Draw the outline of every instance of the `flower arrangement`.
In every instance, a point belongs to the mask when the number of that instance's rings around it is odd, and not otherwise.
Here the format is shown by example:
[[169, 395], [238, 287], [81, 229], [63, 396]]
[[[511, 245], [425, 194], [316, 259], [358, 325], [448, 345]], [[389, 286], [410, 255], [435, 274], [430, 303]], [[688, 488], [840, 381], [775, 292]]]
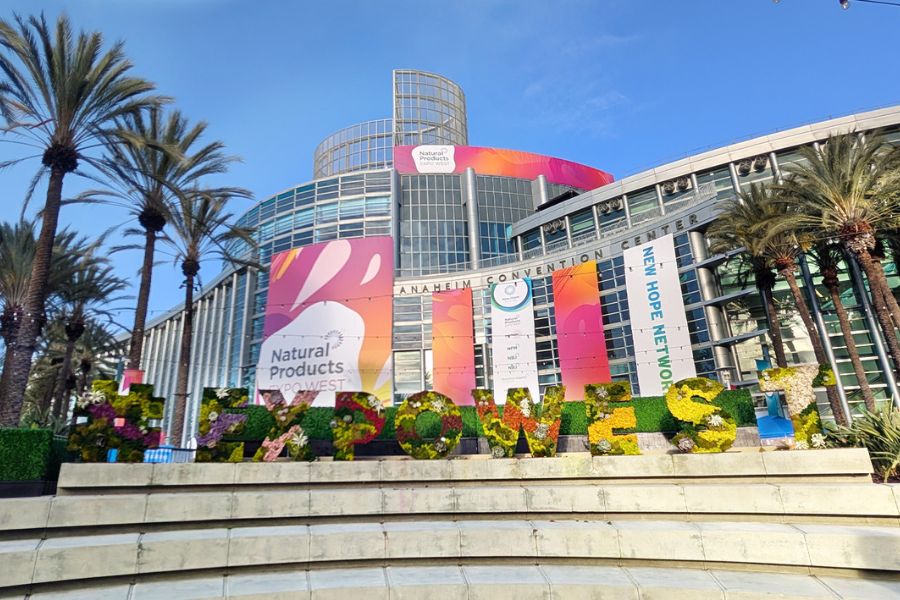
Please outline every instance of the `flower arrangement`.
[[514, 456], [520, 430], [503, 422], [495, 403], [492, 389], [474, 389], [472, 393], [475, 401], [476, 410], [493, 457], [498, 458], [508, 458]]
[[204, 388], [201, 404], [198, 428], [196, 462], [238, 462], [243, 461], [244, 443], [222, 441], [225, 436], [238, 433], [242, 430], [247, 417], [246, 415], [226, 412], [230, 409], [241, 408], [247, 405], [249, 397], [246, 388]]
[[671, 441], [679, 451], [690, 453], [706, 453], [723, 452], [732, 446], [736, 438], [737, 426], [735, 421], [726, 411], [711, 403], [724, 388], [719, 382], [700, 377], [681, 380], [670, 386], [666, 393], [666, 403], [670, 413], [682, 424], [682, 429]]
[[[437, 392], [425, 391], [410, 396], [398, 407], [395, 416], [396, 437], [404, 451], [411, 456], [418, 459], [432, 459], [446, 457], [458, 444], [462, 434], [462, 418], [459, 409], [450, 398]], [[440, 435], [434, 439], [427, 439], [420, 436], [416, 429], [417, 416], [425, 412], [432, 412], [438, 415], [441, 421]]]
[[144, 449], [158, 447], [162, 436], [161, 427], [164, 399], [152, 397], [153, 386], [145, 384], [132, 384], [127, 395], [119, 396], [117, 382], [109, 380], [98, 380], [93, 382], [92, 389], [76, 401], [75, 414], [76, 424], [69, 437], [68, 449], [78, 453], [84, 462], [101, 462], [106, 460], [108, 450], [114, 448], [119, 450], [119, 460], [126, 462], [142, 462]]
[[535, 457], [555, 457], [561, 421], [562, 406], [565, 396], [565, 386], [554, 386], [546, 389], [543, 402], [540, 406], [533, 404], [530, 392], [527, 388], [515, 388], [507, 391], [507, 400], [503, 412], [503, 423], [518, 434], [520, 428], [524, 431], [531, 455]]
[[632, 429], [638, 424], [633, 406], [618, 407], [614, 404], [630, 402], [632, 398], [630, 382], [613, 382], [611, 383], [589, 384], [585, 386], [585, 408], [590, 425], [588, 427], [588, 444], [592, 455], [633, 455], [640, 454], [636, 433], [617, 434], [615, 430]]
[[334, 417], [330, 424], [333, 434], [334, 460], [353, 460], [355, 455], [354, 450], [356, 444], [365, 444], [377, 437], [384, 427], [385, 422], [383, 402], [373, 395], [365, 392], [337, 392], [335, 402]]
[[274, 419], [274, 423], [267, 436], [253, 457], [254, 461], [273, 462], [280, 456], [283, 450], [287, 447], [289, 457], [294, 460], [303, 460], [312, 461], [316, 458], [309, 444], [308, 437], [303, 430], [300, 423], [317, 395], [317, 391], [300, 391], [295, 394], [290, 403], [286, 401], [282, 393], [277, 390], [261, 390], [260, 393], [267, 409]]
[[[812, 436], [816, 434], [822, 435], [822, 427], [814, 392], [814, 386], [826, 386], [835, 384], [835, 375], [828, 365], [803, 364], [790, 367], [765, 369], [759, 373], [759, 382], [760, 390], [766, 392], [784, 391], [789, 418], [792, 422], [794, 430], [795, 449], [805, 449], [812, 446]], [[824, 437], [821, 444], [824, 446]]]

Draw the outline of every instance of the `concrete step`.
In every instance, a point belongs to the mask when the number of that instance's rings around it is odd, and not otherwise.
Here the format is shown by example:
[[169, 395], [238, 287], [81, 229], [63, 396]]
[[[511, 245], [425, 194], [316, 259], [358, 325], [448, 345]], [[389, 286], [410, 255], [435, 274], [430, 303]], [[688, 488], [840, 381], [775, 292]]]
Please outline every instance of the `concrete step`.
[[221, 491], [170, 492], [171, 487], [151, 492], [105, 495], [78, 495], [0, 500], [0, 532], [6, 532], [131, 525], [144, 525], [148, 530], [171, 523], [290, 519], [299, 524], [337, 518], [443, 517], [461, 519], [498, 515], [521, 517], [529, 515], [568, 517], [587, 514], [602, 519], [664, 517], [669, 519], [706, 520], [717, 518], [793, 522], [825, 521], [839, 523], [900, 526], [900, 485], [888, 485], [851, 483], [605, 484], [580, 482], [563, 486], [521, 480], [513, 484], [480, 486], [441, 481], [419, 486], [347, 487], [272, 486], [274, 489], [221, 486], [201, 488]]
[[161, 488], [174, 492], [219, 486], [332, 486], [336, 484], [351, 484], [358, 487], [403, 483], [447, 482], [464, 483], [546, 481], [564, 484], [587, 480], [593, 482], [665, 483], [756, 482], [871, 482], [872, 465], [866, 449], [851, 448], [786, 452], [772, 451], [736, 451], [710, 455], [649, 454], [637, 456], [593, 457], [586, 453], [575, 453], [540, 459], [492, 459], [488, 457], [458, 457], [451, 460], [420, 461], [398, 458], [344, 462], [325, 460], [309, 463], [132, 464], [64, 464], [60, 476], [57, 493], [64, 495], [83, 493], [126, 493]]
[[900, 597], [900, 584], [896, 581], [740, 571], [717, 569], [706, 571], [662, 568], [513, 563], [502, 565], [427, 566], [316, 570], [288, 569], [272, 572], [259, 572], [172, 578], [164, 580], [141, 578], [136, 581], [102, 585], [87, 590], [83, 588], [40, 591], [30, 596], [31, 600], [74, 600], [89, 597], [93, 600], [192, 600], [222, 598], [246, 600], [324, 600], [354, 598], [393, 600], [431, 599], [452, 600], [546, 600], [611, 599], [634, 600], [744, 600], [754, 599], [803, 600], [809, 599], [888, 600]]
[[497, 520], [338, 523], [304, 526], [215, 528], [57, 537], [43, 540], [0, 541], [0, 588], [95, 578], [289, 564], [307, 567], [375, 562], [388, 567], [400, 561], [419, 561], [455, 564], [468, 559], [504, 560], [526, 558], [535, 563], [545, 559], [603, 561], [624, 566], [637, 562], [664, 565], [676, 562], [702, 569], [710, 565], [753, 565], [771, 570], [800, 568], [852, 570], [900, 575], [900, 528], [811, 524], [752, 523], [736, 521], [693, 522], [644, 520], [614, 521], [565, 520], [557, 521], [505, 519]]

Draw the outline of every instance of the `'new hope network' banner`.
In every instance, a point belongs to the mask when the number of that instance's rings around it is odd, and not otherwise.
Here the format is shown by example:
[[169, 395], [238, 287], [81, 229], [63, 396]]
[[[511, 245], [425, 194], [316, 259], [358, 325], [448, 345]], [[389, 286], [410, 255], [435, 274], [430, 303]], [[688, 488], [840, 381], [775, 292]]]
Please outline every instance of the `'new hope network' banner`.
[[314, 405], [333, 405], [335, 391], [367, 391], [388, 402], [392, 393], [391, 337], [392, 333], [393, 244], [390, 237], [373, 237], [328, 242], [282, 252], [272, 258], [264, 325], [264, 336], [257, 366], [257, 390], [278, 389], [287, 397], [299, 390], [316, 390], [320, 392]]
[[511, 388], [528, 387], [535, 402], [540, 398], [536, 358], [535, 328], [531, 279], [526, 278], [495, 284], [491, 288], [492, 372], [494, 397], [497, 404], [505, 403], [507, 390]]
[[639, 385], [641, 396], [660, 396], [676, 381], [696, 375], [679, 277], [674, 244], [674, 236], [671, 234], [624, 251], [626, 286]]

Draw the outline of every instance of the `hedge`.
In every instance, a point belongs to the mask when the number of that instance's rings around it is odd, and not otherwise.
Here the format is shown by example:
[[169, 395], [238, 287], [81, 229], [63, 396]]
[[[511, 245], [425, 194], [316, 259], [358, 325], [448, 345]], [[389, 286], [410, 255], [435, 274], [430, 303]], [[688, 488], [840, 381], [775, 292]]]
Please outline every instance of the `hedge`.
[[[636, 432], [675, 432], [680, 429], [674, 418], [667, 409], [664, 396], [637, 398], [620, 406], [634, 406], [637, 423]], [[723, 391], [714, 403], [725, 409], [736, 419], [738, 426], [756, 426], [756, 421], [754, 408], [749, 390]], [[230, 409], [229, 412], [240, 412], [248, 414], [248, 421], [242, 436], [227, 439], [242, 440], [263, 440], [274, 421], [263, 406], [252, 406], [242, 409]], [[302, 427], [311, 440], [332, 440], [330, 424], [333, 416], [333, 409], [325, 407], [312, 407], [303, 418]], [[584, 402], [564, 402], [560, 431], [561, 435], [586, 435], [588, 425]], [[462, 406], [460, 410], [463, 421], [463, 437], [479, 437], [484, 435], [474, 406]], [[421, 436], [434, 437], [441, 428], [437, 416], [426, 412], [417, 420], [417, 429]], [[391, 440], [395, 438], [394, 421], [396, 406], [385, 409], [385, 425], [377, 440]], [[501, 415], [503, 407], [499, 406]]]
[[58, 472], [58, 463], [52, 470], [50, 464], [55, 453], [54, 446], [54, 439], [51, 431], [46, 429], [29, 429], [1, 428], [0, 433], [0, 481], [32, 481], [46, 479], [49, 470]]

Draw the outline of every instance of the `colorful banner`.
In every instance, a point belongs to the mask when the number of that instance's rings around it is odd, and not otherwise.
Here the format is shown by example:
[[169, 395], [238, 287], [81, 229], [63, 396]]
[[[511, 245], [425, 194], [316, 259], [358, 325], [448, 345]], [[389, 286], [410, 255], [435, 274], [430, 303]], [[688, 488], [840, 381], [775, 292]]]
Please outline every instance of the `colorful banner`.
[[473, 405], [474, 401], [471, 392], [476, 386], [475, 372], [473, 322], [473, 305], [471, 288], [432, 293], [432, 327], [433, 383], [434, 390], [448, 396], [458, 405]]
[[491, 285], [492, 378], [495, 403], [500, 404], [505, 403], [508, 389], [526, 387], [531, 391], [532, 398], [536, 400], [540, 398], [536, 358], [535, 330], [531, 279], [525, 278]]
[[597, 269], [596, 261], [588, 261], [578, 265], [554, 271], [552, 275], [558, 351], [563, 385], [566, 385], [566, 401], [583, 401], [586, 384], [607, 383], [611, 381], [599, 296]]
[[640, 394], [644, 396], [661, 396], [673, 383], [685, 378], [696, 377], [696, 368], [694, 363], [679, 277], [673, 235], [669, 234], [633, 248], [626, 249], [623, 256], [626, 279], [626, 287]]
[[390, 237], [371, 237], [327, 242], [282, 252], [274, 256], [271, 264], [264, 327], [264, 335], [257, 366], [256, 389], [281, 390], [285, 397], [292, 397], [297, 390], [319, 391], [314, 405], [333, 406], [335, 391], [362, 391], [371, 393], [387, 403], [391, 400], [393, 379], [391, 355], [392, 330], [393, 244]]
[[395, 146], [393, 152], [394, 167], [400, 174], [433, 173], [463, 173], [470, 167], [479, 174], [531, 179], [544, 175], [549, 182], [589, 190], [611, 183], [614, 179], [610, 173], [571, 161], [525, 152], [495, 148], [443, 145], [423, 145], [419, 146]]

